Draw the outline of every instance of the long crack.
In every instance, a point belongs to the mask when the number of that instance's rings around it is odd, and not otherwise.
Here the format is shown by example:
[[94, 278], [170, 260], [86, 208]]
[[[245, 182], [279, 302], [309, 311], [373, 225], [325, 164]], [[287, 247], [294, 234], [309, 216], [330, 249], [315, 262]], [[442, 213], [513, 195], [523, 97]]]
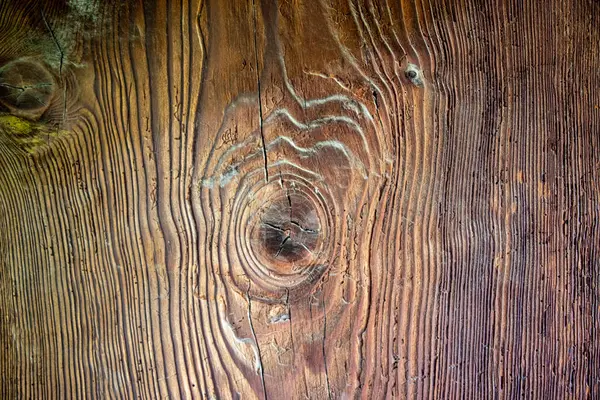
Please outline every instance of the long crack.
[[265, 141], [263, 126], [263, 115], [262, 106], [261, 87], [259, 65], [258, 57], [257, 36], [257, 23], [256, 6], [254, 0], [252, 2], [253, 8], [254, 30], [254, 40], [255, 58], [255, 62], [257, 82], [258, 97], [259, 113], [259, 125], [262, 147], [264, 162], [265, 178], [265, 182], [268, 183], [269, 179], [268, 168], [268, 164], [267, 151]]
[[275, 256], [276, 257], [278, 257], [280, 254], [283, 248], [287, 241], [291, 239], [290, 235], [287, 235], [283, 240], [279, 246], [279, 248]]
[[302, 232], [304, 232], [312, 234], [318, 234], [319, 232], [320, 231], [308, 228], [303, 227], [301, 224], [296, 221], [292, 220], [290, 220], [290, 224], [297, 226]]
[[286, 231], [282, 228], [278, 226], [271, 223], [266, 222], [262, 222], [263, 224], [264, 225], [269, 227], [273, 229], [281, 232], [285, 232]]

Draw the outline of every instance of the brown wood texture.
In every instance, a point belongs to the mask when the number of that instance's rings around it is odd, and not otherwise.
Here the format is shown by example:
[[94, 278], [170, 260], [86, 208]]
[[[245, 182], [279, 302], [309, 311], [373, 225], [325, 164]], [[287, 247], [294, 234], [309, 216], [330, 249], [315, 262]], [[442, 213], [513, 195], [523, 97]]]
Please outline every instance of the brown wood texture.
[[600, 396], [600, 233], [600, 3], [596, 0], [563, 1], [471, 0], [103, 0], [0, 0], [0, 397], [31, 399], [71, 398], [334, 399], [342, 398], [586, 399]]

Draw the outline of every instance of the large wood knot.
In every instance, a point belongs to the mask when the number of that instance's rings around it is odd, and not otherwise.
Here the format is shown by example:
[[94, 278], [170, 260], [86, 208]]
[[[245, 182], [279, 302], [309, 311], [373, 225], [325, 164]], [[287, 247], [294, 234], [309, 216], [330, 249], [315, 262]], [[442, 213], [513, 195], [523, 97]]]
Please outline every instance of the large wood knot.
[[[297, 175], [286, 175], [286, 180], [274, 180], [266, 184], [258, 183], [252, 189], [252, 193], [240, 202], [240, 208], [234, 209], [238, 216], [236, 220], [236, 230], [243, 234], [238, 239], [240, 256], [243, 261], [242, 266], [246, 277], [252, 281], [256, 296], [266, 298], [273, 296], [277, 298], [286, 293], [293, 298], [301, 297], [307, 294], [329, 265], [327, 261], [331, 243], [327, 238], [331, 229], [332, 217], [325, 205], [329, 200], [319, 194], [309, 182]], [[266, 297], [260, 295], [261, 290]]]
[[53, 76], [48, 70], [38, 63], [31, 60], [21, 59], [9, 62], [0, 68], [0, 103], [5, 107], [14, 115], [32, 120], [38, 120], [50, 105], [55, 92], [55, 82]]
[[259, 223], [254, 228], [252, 234], [255, 247], [254, 251], [260, 254], [275, 273], [290, 273], [299, 268], [310, 265], [320, 240], [320, 224], [318, 212], [311, 199], [301, 194], [291, 193], [279, 197], [263, 206], [261, 211], [262, 215]]

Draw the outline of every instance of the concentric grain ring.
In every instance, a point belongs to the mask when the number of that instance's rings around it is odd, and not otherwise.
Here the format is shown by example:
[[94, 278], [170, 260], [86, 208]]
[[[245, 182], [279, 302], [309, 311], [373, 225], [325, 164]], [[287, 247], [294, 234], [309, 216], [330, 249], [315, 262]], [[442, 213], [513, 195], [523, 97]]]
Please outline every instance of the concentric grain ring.
[[53, 76], [49, 73], [45, 67], [34, 61], [25, 59], [20, 59], [9, 62], [0, 68], [0, 103], [7, 108], [12, 114], [34, 120], [38, 119], [49, 107], [55, 92], [55, 82]]
[[327, 269], [332, 249], [331, 238], [335, 237], [335, 228], [334, 217], [327, 205], [332, 201], [324, 188], [318, 188], [310, 179], [310, 174], [303, 176], [301, 172], [281, 174], [278, 178], [265, 183], [257, 170], [245, 178], [233, 203], [229, 228], [235, 239], [236, 245], [230, 249], [229, 259], [239, 259], [244, 276], [230, 276], [238, 287], [247, 287], [250, 280], [253, 296], [265, 301], [280, 300], [287, 297], [293, 300], [309, 293], [311, 288]]

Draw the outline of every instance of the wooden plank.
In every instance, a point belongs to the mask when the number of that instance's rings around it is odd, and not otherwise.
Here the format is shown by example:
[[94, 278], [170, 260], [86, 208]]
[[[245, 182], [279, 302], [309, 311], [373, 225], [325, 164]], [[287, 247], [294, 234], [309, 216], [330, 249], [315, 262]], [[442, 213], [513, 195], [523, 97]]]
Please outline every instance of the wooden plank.
[[592, 0], [535, 2], [414, 0], [212, 1], [6, 0], [0, 6], [0, 398], [311, 398], [595, 398], [600, 392], [599, 292], [600, 138], [600, 4]]

